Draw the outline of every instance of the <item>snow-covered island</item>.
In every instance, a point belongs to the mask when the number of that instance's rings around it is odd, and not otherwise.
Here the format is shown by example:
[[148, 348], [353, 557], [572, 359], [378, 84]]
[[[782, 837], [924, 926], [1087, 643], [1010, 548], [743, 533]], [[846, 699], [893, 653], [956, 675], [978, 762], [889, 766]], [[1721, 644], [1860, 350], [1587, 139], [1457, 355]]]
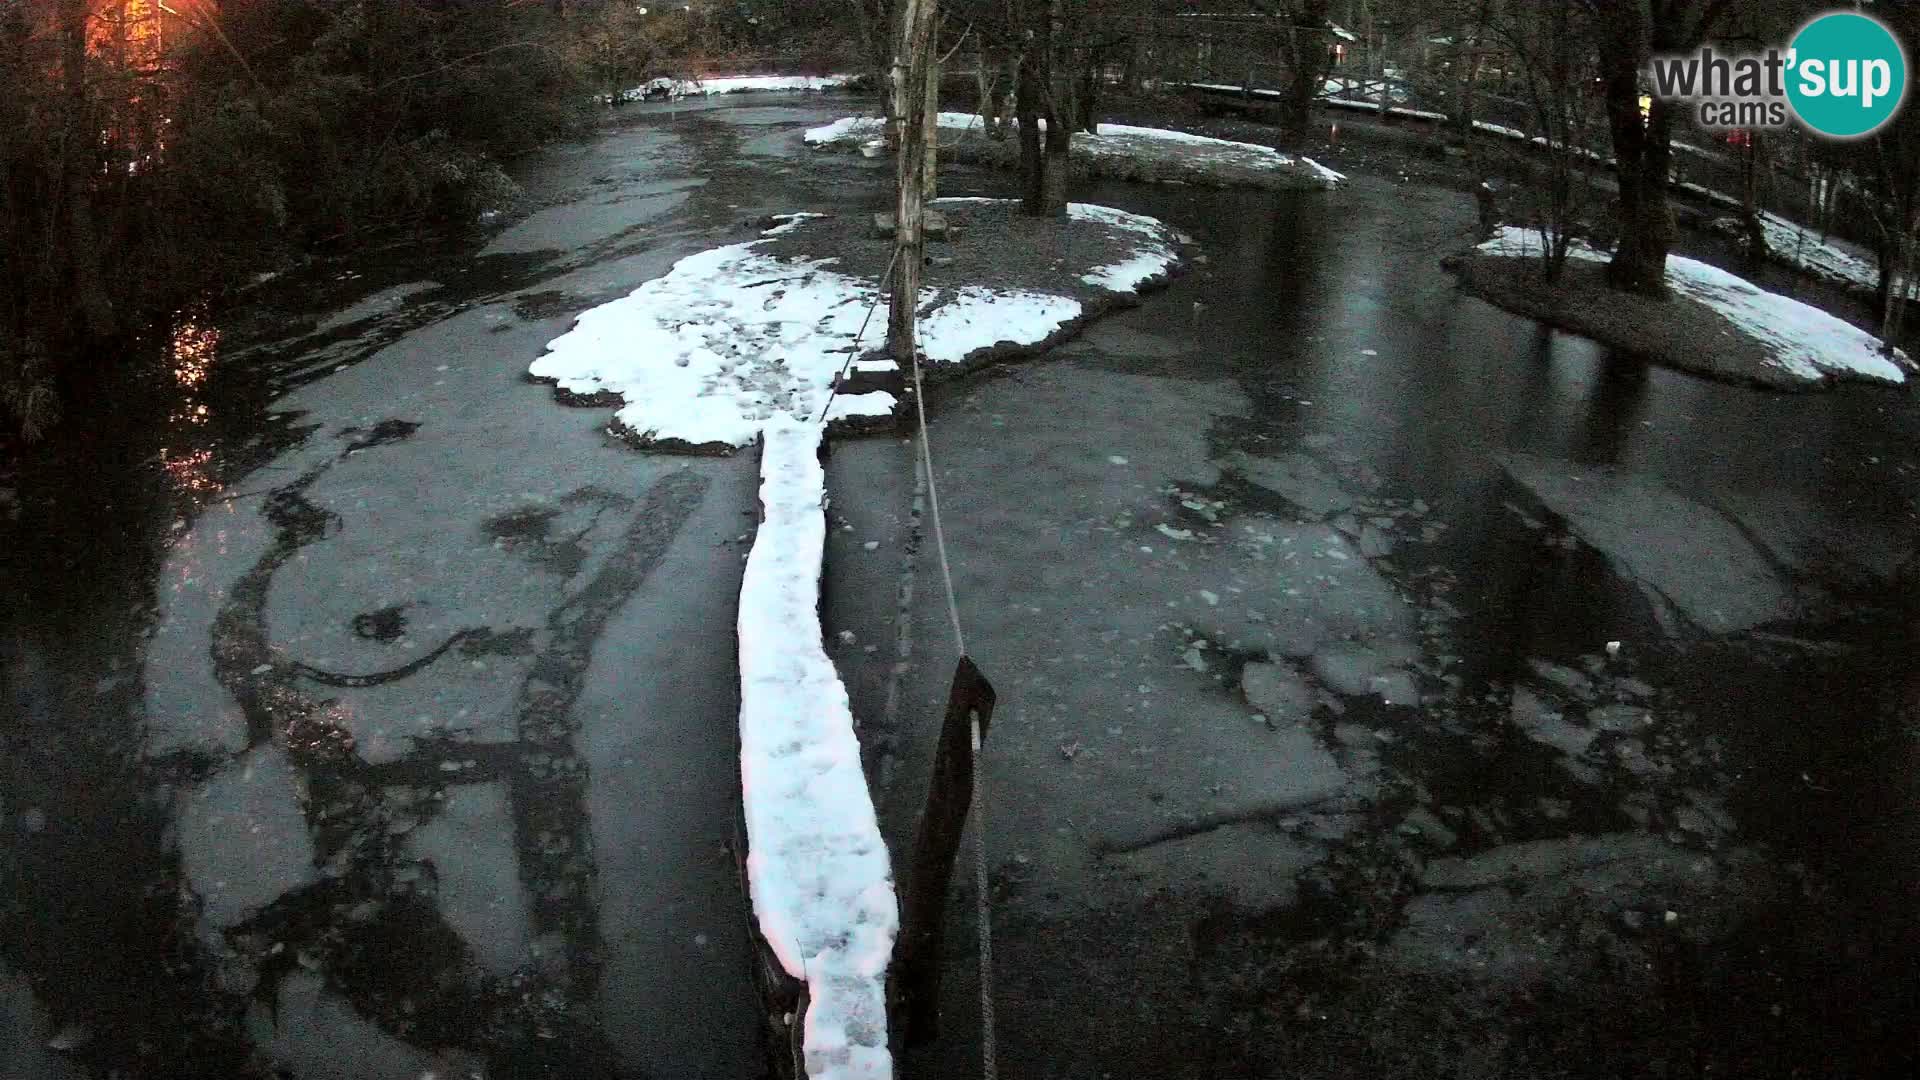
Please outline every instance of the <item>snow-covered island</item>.
[[1542, 238], [1537, 230], [1508, 224], [1468, 253], [1446, 260], [1467, 290], [1503, 306], [1675, 368], [1723, 380], [1788, 390], [1821, 388], [1842, 380], [1902, 385], [1916, 369], [1902, 350], [1887, 351], [1873, 334], [1809, 304], [1768, 291], [1715, 266], [1677, 254], [1667, 256], [1667, 280], [1672, 298], [1662, 302], [1606, 288], [1600, 280], [1608, 255], [1578, 240], [1572, 242], [1561, 281], [1549, 286], [1541, 277]]
[[820, 76], [742, 75], [685, 78], [659, 77], [619, 94], [621, 101], [664, 100], [696, 96], [710, 96], [741, 93], [814, 92], [857, 87], [865, 77], [846, 74], [831, 74]]
[[[1070, 145], [1069, 167], [1076, 179], [1104, 178], [1157, 183], [1181, 183], [1207, 187], [1294, 190], [1334, 189], [1346, 178], [1306, 157], [1282, 153], [1270, 146], [1214, 138], [1168, 129], [1101, 123], [1097, 134], [1076, 131]], [[942, 111], [938, 117], [941, 156], [956, 161], [1012, 170], [1019, 167], [1018, 140], [1012, 133], [1003, 138], [990, 138], [978, 114]], [[806, 143], [821, 149], [871, 150], [881, 141], [883, 121], [876, 117], [850, 116], [805, 132]]]

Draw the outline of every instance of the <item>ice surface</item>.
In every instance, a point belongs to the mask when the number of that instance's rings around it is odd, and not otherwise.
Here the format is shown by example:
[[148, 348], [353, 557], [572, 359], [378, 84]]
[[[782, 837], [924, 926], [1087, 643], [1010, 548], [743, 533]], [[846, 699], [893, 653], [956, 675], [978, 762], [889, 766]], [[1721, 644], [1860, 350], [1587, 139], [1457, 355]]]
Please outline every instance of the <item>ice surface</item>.
[[247, 754], [184, 796], [179, 815], [179, 839], [183, 869], [202, 902], [202, 916], [211, 927], [226, 928], [288, 891], [317, 878], [314, 850], [303, 813], [304, 790], [283, 750], [265, 744]]

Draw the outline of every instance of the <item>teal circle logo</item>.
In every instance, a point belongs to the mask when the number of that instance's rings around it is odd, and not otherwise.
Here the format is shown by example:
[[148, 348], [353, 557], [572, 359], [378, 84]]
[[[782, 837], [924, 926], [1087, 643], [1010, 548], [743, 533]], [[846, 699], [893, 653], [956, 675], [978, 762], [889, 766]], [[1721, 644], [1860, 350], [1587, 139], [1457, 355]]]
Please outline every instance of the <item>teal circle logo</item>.
[[1788, 102], [1801, 121], [1816, 133], [1836, 138], [1852, 138], [1872, 133], [1889, 120], [1899, 108], [1907, 88], [1907, 66], [1903, 48], [1890, 30], [1876, 19], [1856, 12], [1838, 12], [1820, 16], [1807, 23], [1792, 40], [1786, 86]]

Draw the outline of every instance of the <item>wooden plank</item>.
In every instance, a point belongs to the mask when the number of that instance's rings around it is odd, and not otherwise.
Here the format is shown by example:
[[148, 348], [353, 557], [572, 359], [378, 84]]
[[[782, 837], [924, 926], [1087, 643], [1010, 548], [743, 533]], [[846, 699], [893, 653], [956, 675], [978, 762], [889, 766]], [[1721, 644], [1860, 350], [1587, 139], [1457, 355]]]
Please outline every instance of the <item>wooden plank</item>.
[[974, 790], [974, 758], [971, 743], [972, 724], [978, 721], [983, 745], [997, 698], [992, 685], [970, 658], [963, 656], [957, 665], [933, 763], [926, 804], [917, 827], [908, 886], [903, 898], [901, 932], [896, 944], [893, 977], [897, 1009], [907, 1045], [924, 1045], [938, 1036], [944, 915], [954, 867]]

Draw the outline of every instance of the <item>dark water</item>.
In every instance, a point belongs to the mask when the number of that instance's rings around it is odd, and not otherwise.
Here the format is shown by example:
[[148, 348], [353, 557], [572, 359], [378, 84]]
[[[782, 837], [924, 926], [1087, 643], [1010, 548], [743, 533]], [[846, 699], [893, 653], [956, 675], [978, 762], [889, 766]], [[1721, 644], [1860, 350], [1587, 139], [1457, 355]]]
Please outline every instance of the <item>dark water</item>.
[[[731, 826], [729, 577], [752, 503], [750, 473], [637, 456], [600, 438], [600, 412], [563, 410], [517, 373], [574, 314], [661, 273], [676, 256], [743, 236], [737, 222], [781, 209], [863, 209], [886, 176], [883, 163], [805, 157], [794, 131], [845, 110], [811, 103], [666, 113], [528, 167], [536, 216], [504, 235], [419, 246], [273, 283], [231, 311], [190, 317], [8, 477], [19, 513], [0, 522], [7, 604], [0, 701], [0, 1011], [42, 1010], [0, 1073], [37, 1077], [66, 1064], [133, 1077], [255, 1075], [318, 1044], [337, 1060], [294, 1075], [402, 1075], [425, 1065], [497, 1075], [744, 1075], [759, 1068], [739, 906], [724, 848]], [[1912, 669], [1888, 599], [1884, 569], [1913, 546], [1918, 416], [1904, 393], [1855, 389], [1792, 398], [1715, 385], [1622, 358], [1457, 294], [1436, 262], [1471, 238], [1473, 207], [1464, 196], [1364, 179], [1332, 198], [1100, 187], [1077, 196], [1158, 215], [1196, 235], [1209, 260], [1116, 327], [1205, 342], [1174, 361], [1113, 352], [1079, 359], [1130, 373], [1230, 380], [1250, 406], [1209, 426], [1215, 453], [1329, 445], [1388, 496], [1426, 502], [1446, 529], [1405, 541], [1381, 572], [1414, 595], [1453, 603], [1450, 720], [1384, 754], [1434, 805], [1474, 808], [1458, 826], [1463, 854], [1574, 832], [1677, 831], [1683, 792], [1710, 789], [1787, 889], [1751, 902], [1734, 932], [1658, 946], [1660, 988], [1640, 1012], [1594, 1012], [1574, 987], [1525, 1016], [1481, 1016], [1567, 1054], [1583, 1039], [1609, 1075], [1886, 1075], [1913, 1054], [1913, 962], [1920, 957], [1920, 833], [1912, 720], [1886, 707]], [[1670, 635], [1650, 597], [1492, 460], [1512, 452], [1647, 475], [1714, 506], [1743, 501], [1817, 525], [1828, 547], [1782, 570], [1806, 614], [1761, 636]], [[1581, 672], [1608, 640], [1628, 643], [1612, 674], [1644, 681], [1685, 728], [1661, 760], [1684, 775], [1644, 807], [1613, 777], [1570, 792], [1553, 758], [1527, 739], [1484, 739], [1482, 695], [1526, 677], [1541, 658]], [[273, 903], [210, 932], [207, 825], [191, 801], [211, 794], [251, 815], [256, 835], [313, 843], [332, 869], [317, 882], [259, 881]], [[364, 716], [432, 711], [466, 693], [509, 704], [499, 739], [430, 728], [375, 756]], [[1366, 903], [1337, 881], [1285, 925], [1208, 924], [1215, 941], [1281, 951]], [[466, 879], [528, 886], [522, 925], [458, 891]], [[434, 889], [420, 886], [419, 853], [389, 837], [440, 827]], [[948, 194], [1004, 193], [1005, 179], [956, 171]], [[238, 777], [296, 778], [260, 808]], [[1689, 1063], [1635, 1055], [1692, 1041], [1711, 1049]], [[1283, 1042], [1231, 1060], [1284, 1069]], [[186, 614], [201, 580], [220, 584], [199, 623]], [[445, 856], [495, 822], [508, 841]], [[469, 688], [442, 670], [462, 666], [506, 681]], [[57, 1034], [75, 1050], [58, 1060], [34, 1048]], [[365, 715], [330, 722], [337, 699]]]
[[759, 1071], [758, 1020], [746, 980], [746, 915], [729, 854], [737, 815], [730, 608], [753, 497], [751, 463], [638, 456], [603, 436], [604, 410], [568, 410], [522, 377], [527, 363], [582, 310], [625, 293], [692, 251], [753, 236], [750, 223], [777, 210], [864, 205], [850, 160], [811, 164], [796, 132], [846, 109], [817, 97], [783, 106], [635, 108], [633, 122], [522, 164], [528, 204], [503, 231], [397, 242], [387, 250], [287, 274], [217, 309], [192, 313], [104, 371], [73, 419], [7, 470], [0, 526], [9, 604], [0, 646], [4, 749], [0, 763], [0, 1075], [58, 1075], [67, 1068], [129, 1077], [466, 1075], [737, 1076]]

